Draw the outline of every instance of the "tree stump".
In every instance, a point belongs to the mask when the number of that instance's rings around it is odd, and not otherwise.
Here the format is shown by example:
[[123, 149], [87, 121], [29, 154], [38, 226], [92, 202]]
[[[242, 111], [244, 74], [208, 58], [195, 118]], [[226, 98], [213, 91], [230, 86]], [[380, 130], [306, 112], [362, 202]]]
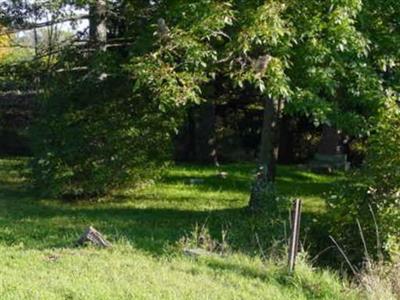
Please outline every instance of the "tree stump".
[[112, 246], [110, 242], [105, 239], [101, 233], [91, 226], [89, 226], [76, 242], [77, 245], [83, 245], [86, 243], [91, 243], [95, 245], [100, 247], [107, 248]]

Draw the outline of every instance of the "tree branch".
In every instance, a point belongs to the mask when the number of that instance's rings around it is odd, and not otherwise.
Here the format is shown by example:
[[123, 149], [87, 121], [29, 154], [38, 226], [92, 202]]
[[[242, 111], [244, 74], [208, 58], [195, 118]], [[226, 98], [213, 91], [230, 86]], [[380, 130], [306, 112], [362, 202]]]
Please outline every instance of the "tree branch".
[[27, 23], [22, 26], [1, 31], [0, 32], [0, 36], [5, 35], [14, 34], [22, 31], [26, 31], [46, 27], [57, 24], [68, 22], [76, 21], [89, 18], [89, 15], [85, 14], [86, 15], [81, 15], [63, 19], [57, 20], [53, 20], [40, 23]]

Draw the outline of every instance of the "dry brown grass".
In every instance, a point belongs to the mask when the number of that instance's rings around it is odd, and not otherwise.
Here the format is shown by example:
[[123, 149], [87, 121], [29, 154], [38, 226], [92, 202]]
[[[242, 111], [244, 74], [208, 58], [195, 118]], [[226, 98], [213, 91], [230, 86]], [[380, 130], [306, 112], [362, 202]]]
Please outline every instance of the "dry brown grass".
[[362, 290], [362, 292], [366, 299], [381, 300], [396, 300], [400, 299], [400, 259], [395, 262], [391, 263], [368, 263], [364, 271], [360, 275], [360, 283]]

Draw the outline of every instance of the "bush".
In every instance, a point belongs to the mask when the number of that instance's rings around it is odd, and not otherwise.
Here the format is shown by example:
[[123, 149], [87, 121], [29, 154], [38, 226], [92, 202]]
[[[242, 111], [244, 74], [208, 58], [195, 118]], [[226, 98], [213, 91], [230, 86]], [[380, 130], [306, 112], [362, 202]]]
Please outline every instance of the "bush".
[[[366, 243], [371, 256], [383, 251], [387, 256], [392, 256], [399, 252], [400, 238], [398, 231], [400, 226], [400, 110], [397, 103], [391, 102], [382, 113], [375, 131], [368, 141], [367, 156], [363, 168], [348, 177], [347, 183], [340, 188], [337, 194], [330, 198], [330, 204], [333, 209], [332, 213], [333, 219], [332, 234], [341, 239], [342, 243], [347, 246], [349, 251], [354, 258], [364, 257], [364, 246], [361, 239], [361, 232], [365, 237]], [[357, 219], [360, 223], [361, 231], [358, 227]]]
[[[40, 115], [32, 130], [34, 158], [32, 164], [33, 181], [37, 187], [51, 195], [66, 198], [91, 197], [103, 195], [124, 184], [137, 182], [159, 174], [161, 167], [168, 158], [170, 147], [170, 135], [175, 127], [176, 117], [180, 114], [175, 111], [160, 111], [156, 100], [145, 97], [137, 97], [132, 92], [133, 81], [120, 70], [113, 70], [113, 64], [109, 63], [107, 68], [97, 61], [91, 67], [91, 72], [84, 74], [61, 74], [53, 77], [42, 101]], [[105, 77], [104, 73], [113, 75]]]

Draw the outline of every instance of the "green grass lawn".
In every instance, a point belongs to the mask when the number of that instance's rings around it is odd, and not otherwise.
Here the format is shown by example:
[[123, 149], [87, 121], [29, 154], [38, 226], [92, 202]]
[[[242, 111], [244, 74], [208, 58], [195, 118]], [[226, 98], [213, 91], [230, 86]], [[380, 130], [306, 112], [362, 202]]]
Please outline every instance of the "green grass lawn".
[[[229, 174], [226, 179], [218, 178], [214, 167], [186, 165], [171, 167], [158, 183], [144, 186], [139, 190], [126, 190], [110, 198], [93, 203], [66, 203], [34, 196], [17, 170], [23, 161], [2, 158], [0, 162], [0, 299], [354, 299], [356, 295], [348, 290], [336, 276], [328, 271], [314, 270], [302, 261], [293, 277], [287, 274], [285, 261], [273, 258], [262, 259], [244, 246], [249, 232], [240, 232], [248, 214], [244, 208], [248, 200], [251, 176], [254, 166], [245, 164], [222, 166]], [[304, 212], [306, 224], [325, 211], [323, 194], [331, 188], [337, 177], [317, 175], [292, 167], [281, 167], [279, 171], [278, 186], [281, 192], [291, 197], [301, 197], [304, 201]], [[183, 255], [176, 245], [178, 240], [192, 231], [196, 224], [205, 224], [213, 236], [218, 237], [223, 229], [238, 239], [241, 243], [232, 238], [233, 253], [225, 257], [213, 256], [194, 259]], [[74, 248], [73, 243], [89, 224], [105, 234], [114, 244], [113, 249]], [[193, 178], [203, 180], [198, 184], [190, 184]]]

